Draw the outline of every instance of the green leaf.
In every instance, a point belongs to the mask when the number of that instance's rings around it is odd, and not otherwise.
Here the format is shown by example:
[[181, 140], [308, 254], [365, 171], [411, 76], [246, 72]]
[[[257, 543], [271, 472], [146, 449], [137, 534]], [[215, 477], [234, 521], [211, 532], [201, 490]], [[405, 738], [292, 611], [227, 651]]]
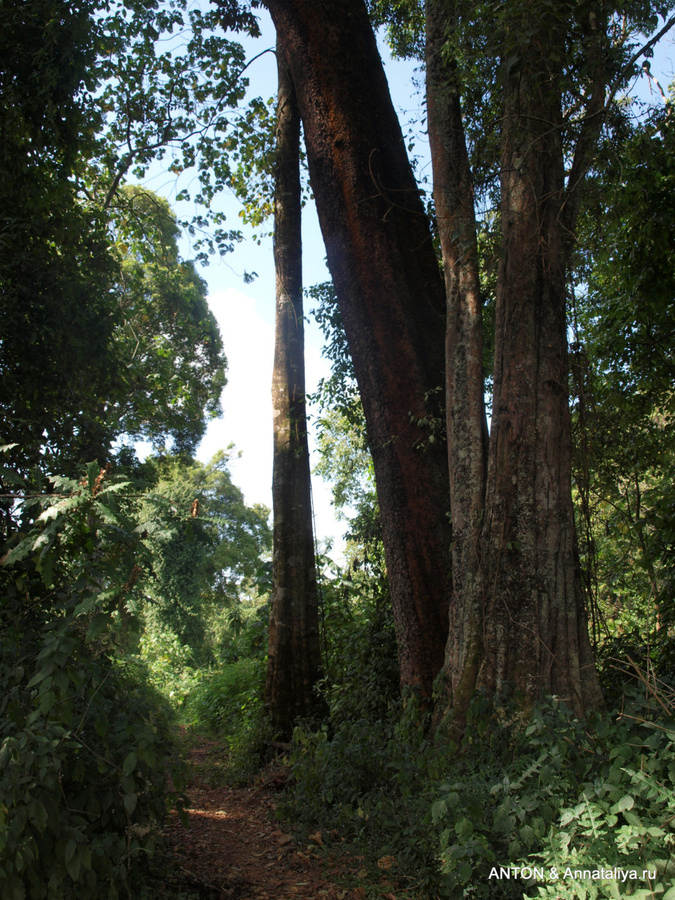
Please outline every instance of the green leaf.
[[44, 666], [36, 672], [27, 685], [27, 690], [39, 684], [43, 681], [50, 675], [51, 675], [54, 669], [54, 663], [50, 661]]
[[459, 866], [458, 873], [458, 877], [461, 883], [465, 884], [469, 882], [473, 874], [473, 868], [469, 862], [465, 861]]
[[72, 858], [75, 854], [77, 850], [77, 845], [76, 841], [72, 837], [67, 842], [64, 853], [64, 857], [67, 864]]
[[137, 796], [135, 793], [125, 794], [124, 801], [124, 806], [128, 816], [132, 815], [136, 807], [137, 803]]
[[624, 815], [627, 822], [631, 825], [637, 828], [640, 828], [642, 824], [640, 818], [635, 814], [629, 811], [624, 811]]
[[470, 819], [464, 817], [459, 820], [455, 826], [455, 831], [461, 843], [462, 842], [466, 842], [472, 836], [474, 829], [473, 824]]
[[532, 827], [528, 825], [523, 825], [519, 830], [520, 837], [524, 841], [527, 846], [529, 846], [533, 843], [535, 836], [534, 831]]
[[66, 861], [66, 868], [70, 878], [75, 882], [79, 881], [78, 880], [81, 869], [81, 862], [78, 854], [73, 856], [73, 857]]
[[130, 775], [136, 767], [137, 763], [137, 754], [132, 751], [126, 757], [124, 761], [123, 768], [123, 774], [126, 776]]
[[[110, 615], [103, 613], [97, 613], [93, 618], [88, 628], [86, 637], [87, 641], [92, 642], [105, 633], [110, 625], [112, 620]], [[77, 614], [80, 615], [80, 609], [85, 604], [80, 604]]]
[[432, 820], [433, 824], [437, 824], [440, 819], [444, 816], [447, 811], [447, 803], [444, 799], [433, 802], [431, 810], [432, 816]]

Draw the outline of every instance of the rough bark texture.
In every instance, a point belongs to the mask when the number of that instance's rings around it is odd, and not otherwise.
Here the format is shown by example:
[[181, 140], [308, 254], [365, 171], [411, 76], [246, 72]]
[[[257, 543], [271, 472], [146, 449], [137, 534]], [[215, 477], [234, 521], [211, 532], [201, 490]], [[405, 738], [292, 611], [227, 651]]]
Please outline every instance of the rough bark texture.
[[565, 193], [560, 84], [560, 74], [545, 55], [553, 36], [548, 32], [519, 46], [503, 85], [501, 204], [502, 243], [497, 293], [493, 411], [487, 456], [482, 396], [480, 299], [472, 182], [462, 122], [457, 69], [442, 51], [452, 25], [450, 8], [444, 0], [427, 0], [427, 96], [436, 208], [443, 252], [448, 308], [446, 352], [450, 484], [452, 501], [454, 593], [445, 668], [456, 727], [461, 730], [472, 691], [481, 687], [494, 694], [514, 688], [525, 707], [550, 692], [564, 698], [580, 714], [602, 702], [593, 664], [575, 548], [575, 529], [571, 493], [571, 432], [569, 411], [565, 287], [572, 246], [573, 209], [578, 208], [578, 183], [573, 196]]
[[310, 471], [306, 421], [302, 292], [301, 205], [299, 163], [300, 120], [292, 81], [282, 53], [278, 53], [279, 77], [277, 121], [277, 165], [275, 179], [274, 249], [276, 276], [275, 352], [272, 389], [274, 418], [273, 501], [274, 524], [273, 585], [271, 601], [266, 699], [275, 731], [284, 738], [290, 738], [295, 720], [311, 712], [316, 703], [314, 688], [321, 668], [317, 592], [310, 489]]
[[423, 450], [416, 446], [428, 436], [410, 421], [440, 414], [433, 405], [444, 382], [444, 291], [426, 217], [410, 165], [363, 0], [266, 0], [279, 34], [282, 38], [299, 97], [311, 178], [327, 253], [364, 406], [382, 516], [385, 551], [398, 639], [401, 683], [416, 685], [427, 695], [443, 663], [451, 588], [449, 490], [445, 449], [436, 442]]
[[560, 94], [545, 57], [530, 60], [505, 80], [503, 112], [501, 194], [502, 251], [498, 279], [495, 345], [494, 391], [485, 516], [482, 539], [484, 607], [482, 660], [477, 685], [497, 692], [507, 683], [516, 689], [526, 706], [547, 693], [559, 695], [579, 714], [602, 703], [592, 658], [579, 572], [575, 555], [575, 530], [571, 491], [571, 432], [569, 407], [565, 288], [571, 241], [563, 223], [564, 175]]
[[456, 66], [444, 61], [442, 50], [446, 37], [447, 17], [443, 0], [427, 0], [426, 11], [427, 114], [433, 174], [435, 208], [442, 252], [447, 302], [446, 344], [446, 387], [448, 451], [453, 539], [452, 551], [453, 597], [450, 614], [447, 669], [451, 676], [450, 688], [453, 696], [462, 692], [461, 679], [466, 682], [468, 691], [473, 692], [481, 648], [481, 579], [480, 536], [485, 495], [487, 444], [482, 351], [482, 312], [473, 187], [464, 131]]

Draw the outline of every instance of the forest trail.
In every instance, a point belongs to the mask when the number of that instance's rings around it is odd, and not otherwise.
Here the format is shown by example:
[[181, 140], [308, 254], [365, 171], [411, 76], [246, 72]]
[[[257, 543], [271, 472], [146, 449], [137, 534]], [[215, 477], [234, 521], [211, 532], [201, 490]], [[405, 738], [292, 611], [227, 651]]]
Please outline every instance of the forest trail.
[[281, 828], [274, 818], [280, 782], [271, 771], [260, 783], [247, 787], [214, 786], [213, 769], [215, 755], [224, 751], [216, 742], [202, 739], [189, 751], [190, 773], [187, 791], [189, 800], [187, 829], [174, 812], [163, 834], [171, 851], [178, 880], [201, 898], [229, 898], [237, 900], [364, 900], [377, 897], [383, 900], [403, 900], [410, 895], [399, 888], [389, 876], [387, 869], [393, 860], [386, 858], [380, 861], [381, 876], [374, 885], [360, 859], [323, 849], [322, 834], [313, 835], [307, 845], [298, 844], [290, 832]]

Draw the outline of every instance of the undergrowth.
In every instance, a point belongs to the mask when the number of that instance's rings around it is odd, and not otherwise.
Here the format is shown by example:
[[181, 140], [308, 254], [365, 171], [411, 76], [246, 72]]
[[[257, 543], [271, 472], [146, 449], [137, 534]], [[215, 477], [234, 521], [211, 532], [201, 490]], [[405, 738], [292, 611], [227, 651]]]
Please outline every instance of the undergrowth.
[[182, 714], [187, 725], [197, 731], [202, 731], [226, 742], [229, 749], [229, 758], [224, 777], [236, 783], [244, 783], [252, 779], [270, 755], [273, 735], [264, 708], [264, 689], [266, 662], [265, 657], [253, 657], [226, 664], [205, 674], [188, 696]]
[[[28, 524], [5, 542], [0, 575], [0, 896], [5, 900], [113, 900], [120, 897], [142, 898], [145, 863], [152, 856], [163, 819], [172, 803], [180, 805], [181, 768], [174, 764], [170, 712], [159, 696], [148, 688], [136, 666], [124, 666], [123, 642], [133, 617], [134, 587], [141, 569], [142, 549], [123, 497], [125, 484], [107, 479], [107, 471], [92, 465], [80, 482], [52, 478], [54, 493], [26, 500]], [[173, 784], [166, 778], [173, 766]]]
[[376, 719], [335, 717], [317, 731], [297, 728], [290, 758], [295, 782], [284, 810], [306, 834], [315, 829], [355, 843], [373, 862], [386, 857], [393, 873], [417, 873], [416, 889], [431, 898], [548, 898], [558, 900], [634, 897], [643, 900], [674, 900], [675, 884], [675, 721], [667, 696], [645, 681], [633, 684], [624, 695], [622, 707], [610, 714], [590, 716], [584, 723], [573, 718], [565, 705], [553, 697], [537, 706], [526, 721], [514, 708], [496, 714], [485, 696], [475, 697], [461, 746], [452, 745], [442, 725], [431, 738], [414, 696], [391, 702], [387, 714]]

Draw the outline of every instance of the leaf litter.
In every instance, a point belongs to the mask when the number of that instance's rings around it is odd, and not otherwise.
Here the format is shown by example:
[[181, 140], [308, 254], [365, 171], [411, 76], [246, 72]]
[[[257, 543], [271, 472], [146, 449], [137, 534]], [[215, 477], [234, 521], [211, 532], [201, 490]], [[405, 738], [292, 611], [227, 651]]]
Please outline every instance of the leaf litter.
[[[215, 785], [211, 776], [214, 759], [226, 757], [228, 751], [215, 741], [201, 738], [189, 751], [191, 774], [188, 785], [187, 827], [174, 811], [164, 831], [167, 848], [170, 852], [174, 871], [181, 882], [197, 892], [199, 897], [238, 900], [363, 900], [369, 897], [385, 900], [403, 900], [408, 895], [382, 877], [377, 884], [363, 883], [368, 874], [361, 861], [339, 852], [339, 848], [324, 849], [324, 838], [320, 831], [309, 836], [307, 845], [298, 844], [293, 835], [282, 829], [275, 818], [280, 773], [268, 772], [268, 776], [249, 786]], [[349, 880], [361, 880], [360, 886], [349, 886]], [[388, 868], [389, 857], [384, 866], [380, 860], [380, 870]]]

